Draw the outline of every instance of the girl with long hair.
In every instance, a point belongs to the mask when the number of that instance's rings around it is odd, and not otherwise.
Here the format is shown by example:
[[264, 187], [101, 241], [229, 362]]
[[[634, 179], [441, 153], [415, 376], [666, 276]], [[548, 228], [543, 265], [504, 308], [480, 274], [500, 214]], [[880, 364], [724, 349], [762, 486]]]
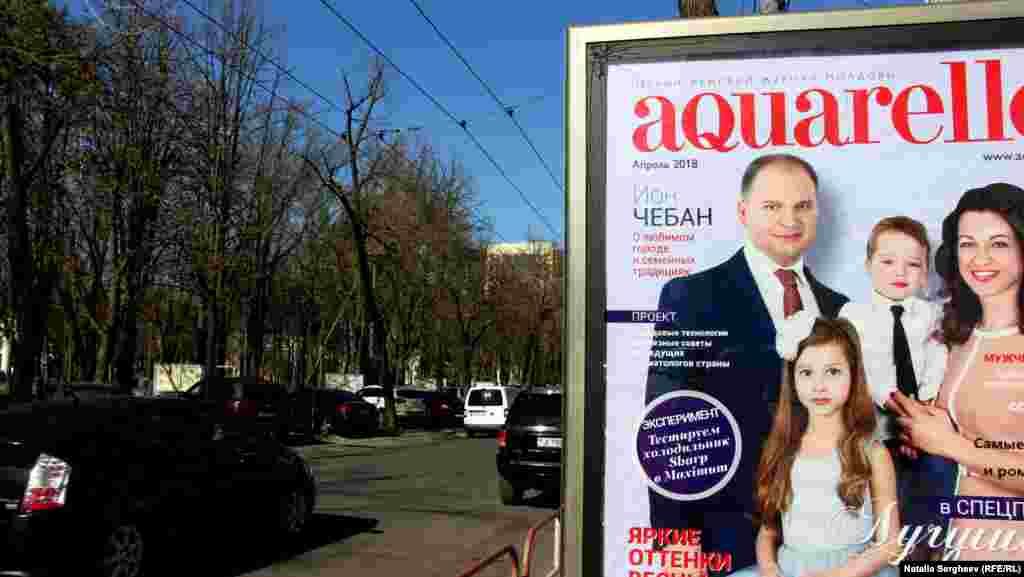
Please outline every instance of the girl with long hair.
[[[777, 339], [780, 355], [787, 359], [778, 408], [758, 466], [756, 497], [760, 525], [756, 545], [757, 564], [736, 572], [737, 577], [862, 577], [897, 574], [891, 562], [899, 551], [895, 469], [889, 453], [877, 439], [875, 407], [865, 381], [863, 358], [857, 330], [846, 319], [828, 320], [800, 313], [785, 322]], [[886, 515], [876, 524], [876, 514]]]

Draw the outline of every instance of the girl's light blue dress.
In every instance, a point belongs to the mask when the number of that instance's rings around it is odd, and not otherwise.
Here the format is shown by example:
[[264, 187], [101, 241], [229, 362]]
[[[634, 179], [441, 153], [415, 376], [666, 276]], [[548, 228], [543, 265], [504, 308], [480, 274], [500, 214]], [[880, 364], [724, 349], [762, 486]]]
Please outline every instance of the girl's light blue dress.
[[[851, 557], [864, 551], [873, 544], [874, 516], [869, 494], [865, 495], [864, 505], [858, 510], [850, 512], [840, 499], [837, 490], [841, 472], [840, 453], [836, 450], [829, 456], [812, 457], [798, 456], [792, 469], [791, 480], [793, 495], [791, 507], [782, 516], [782, 529], [783, 543], [777, 550], [777, 562], [781, 577], [800, 577], [810, 572], [825, 570], [844, 565]], [[757, 564], [732, 573], [732, 577], [761, 577]], [[887, 564], [875, 576], [877, 577], [899, 577], [898, 565]]]

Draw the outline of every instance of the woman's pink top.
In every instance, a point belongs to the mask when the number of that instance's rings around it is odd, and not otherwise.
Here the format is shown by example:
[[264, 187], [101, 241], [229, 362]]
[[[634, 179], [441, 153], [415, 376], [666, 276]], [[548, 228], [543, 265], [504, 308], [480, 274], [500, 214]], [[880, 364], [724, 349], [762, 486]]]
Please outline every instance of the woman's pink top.
[[[1024, 406], [1024, 337], [1016, 327], [997, 331], [975, 330], [959, 355], [953, 356], [936, 403], [947, 410], [962, 435], [976, 445], [992, 447], [991, 442], [1011, 448], [1024, 439], [1024, 413], [1017, 409], [1017, 404]], [[948, 548], [959, 548], [961, 560], [1024, 560], [1024, 551], [1020, 548], [1024, 540], [1024, 521], [954, 518], [944, 535]], [[970, 471], [960, 465], [956, 493], [960, 496], [1024, 498], [1024, 491], [1015, 491], [992, 482], [993, 475], [983, 475], [982, 471]], [[979, 550], [972, 546], [980, 531]], [[1010, 536], [1009, 547], [1000, 546]], [[996, 545], [990, 548], [994, 538]]]

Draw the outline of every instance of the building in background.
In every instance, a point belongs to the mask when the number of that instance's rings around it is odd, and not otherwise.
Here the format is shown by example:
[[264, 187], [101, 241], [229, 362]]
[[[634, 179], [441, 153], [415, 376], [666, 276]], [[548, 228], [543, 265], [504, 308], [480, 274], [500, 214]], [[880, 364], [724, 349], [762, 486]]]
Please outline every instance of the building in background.
[[514, 265], [526, 266], [532, 259], [538, 258], [552, 266], [556, 257], [555, 244], [550, 241], [539, 240], [519, 243], [497, 243], [487, 246], [487, 259], [507, 259]]
[[494, 283], [500, 283], [509, 273], [520, 275], [525, 274], [538, 279], [557, 277], [561, 274], [562, 251], [552, 241], [536, 240], [519, 243], [497, 243], [487, 246], [484, 256], [484, 292], [486, 296], [496, 288]]

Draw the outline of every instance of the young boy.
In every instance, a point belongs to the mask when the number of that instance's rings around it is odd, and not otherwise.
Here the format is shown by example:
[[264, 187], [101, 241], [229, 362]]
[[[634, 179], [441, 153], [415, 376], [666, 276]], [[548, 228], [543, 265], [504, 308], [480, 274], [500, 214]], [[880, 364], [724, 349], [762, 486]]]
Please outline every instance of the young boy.
[[916, 459], [901, 453], [898, 422], [883, 407], [892, 392], [898, 391], [924, 402], [934, 401], [944, 376], [948, 352], [946, 347], [936, 337], [942, 316], [941, 305], [924, 300], [917, 295], [927, 284], [930, 245], [925, 227], [910, 217], [898, 216], [883, 219], [874, 226], [868, 240], [866, 267], [873, 281], [871, 303], [847, 303], [838, 314], [852, 322], [861, 336], [866, 376], [876, 408], [879, 435], [890, 449], [897, 470], [898, 496], [903, 525], [921, 526], [925, 532], [929, 524], [942, 524], [941, 517], [926, 497], [952, 496], [955, 466], [944, 458], [918, 452]]

